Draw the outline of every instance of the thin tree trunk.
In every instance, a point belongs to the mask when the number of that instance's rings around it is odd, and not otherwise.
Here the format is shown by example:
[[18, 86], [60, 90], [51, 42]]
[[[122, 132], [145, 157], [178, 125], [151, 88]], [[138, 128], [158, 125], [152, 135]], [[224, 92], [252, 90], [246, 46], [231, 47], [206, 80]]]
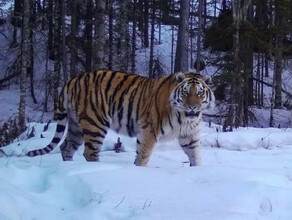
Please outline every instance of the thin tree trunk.
[[85, 29], [84, 33], [85, 37], [85, 59], [85, 71], [90, 72], [92, 69], [92, 45], [93, 37], [92, 39], [93, 25], [93, 4], [92, 0], [87, 0], [86, 10], [85, 23]]
[[135, 66], [136, 60], [135, 62], [136, 56], [136, 28], [137, 24], [136, 17], [136, 12], [137, 0], [134, 0], [133, 3], [133, 12], [134, 10], [133, 17], [133, 25], [132, 29], [133, 27], [132, 34], [132, 45], [131, 62], [131, 72], [134, 73], [135, 73]]
[[172, 38], [171, 43], [171, 72], [175, 71], [174, 70], [174, 58], [175, 60], [174, 55], [174, 40], [175, 42], [174, 35], [174, 25], [172, 25], [171, 30], [171, 40]]
[[[174, 41], [175, 43], [174, 34], [174, 27], [175, 29], [174, 25], [171, 25], [171, 72], [174, 72], [174, 58], [175, 60], [174, 53]], [[171, 9], [174, 9], [174, 0], [171, 0]]]
[[194, 65], [194, 58], [193, 54], [194, 50], [194, 41], [193, 43], [194, 39], [193, 39], [195, 36], [195, 32], [194, 28], [195, 30], [194, 23], [195, 19], [194, 12], [194, 0], [191, 0], [191, 1], [190, 5], [191, 4], [190, 8], [191, 12], [190, 19], [190, 64], [191, 66]]
[[29, 73], [30, 72], [29, 74], [30, 78], [30, 88], [31, 96], [33, 100], [34, 104], [37, 104], [37, 101], [35, 96], [34, 87], [34, 54], [33, 37], [33, 32], [34, 31], [30, 30], [30, 66], [29, 71], [30, 69]]
[[57, 114], [56, 114], [58, 98], [58, 90], [60, 82], [60, 68], [61, 58], [60, 54], [61, 52], [60, 48], [61, 30], [61, 16], [60, 9], [61, 5], [60, 4], [60, 0], [55, 0], [54, 17], [54, 74], [53, 79], [54, 77], [54, 86], [53, 91], [54, 95], [54, 119], [56, 119]]
[[[282, 33], [277, 33], [277, 35], [275, 38], [275, 56], [274, 67], [275, 95], [275, 108], [280, 108], [282, 105], [282, 57], [282, 52], [283, 38]], [[278, 28], [282, 26], [283, 21], [282, 20], [283, 18], [281, 14], [281, 10], [278, 1], [276, 1], [275, 4], [275, 24]]]
[[[264, 105], [263, 101], [264, 95], [263, 87], [263, 83], [262, 83], [260, 83], [260, 89], [261, 87], [260, 94], [260, 106], [263, 106]], [[261, 81], [263, 82], [264, 80], [264, 60], [265, 58], [263, 53], [262, 56], [262, 66], [261, 77]]]
[[144, 0], [144, 45], [147, 49], [149, 46], [149, 37], [148, 39], [149, 33], [148, 35], [149, 29], [149, 0]]
[[[22, 2], [24, 1], [20, 0], [14, 0], [14, 8], [12, 20], [12, 23], [14, 27], [21, 27], [22, 25], [22, 19], [23, 9], [24, 11], [22, 4], [23, 4]], [[17, 39], [13, 39], [14, 42]]]
[[38, 11], [41, 12], [41, 29], [44, 30], [45, 28], [45, 15], [46, 17], [45, 13], [45, 9], [47, 0], [42, 0], [44, 1], [38, 0]]
[[152, 0], [153, 3], [152, 8], [151, 25], [151, 32], [150, 49], [149, 66], [149, 78], [155, 78], [153, 70], [154, 64], [154, 42], [155, 26], [155, 0]]
[[35, 22], [34, 24], [36, 13], [36, 8], [34, 4], [34, 1], [31, 1], [30, 4], [30, 11], [31, 9], [30, 16], [30, 23], [31, 27], [30, 32], [30, 66], [28, 72], [28, 73], [30, 77], [30, 90], [31, 96], [33, 100], [34, 104], [37, 104], [37, 101], [35, 96], [34, 87], [34, 53], [33, 36], [33, 32], [32, 28], [35, 28], [36, 26]]
[[63, 73], [63, 77], [65, 83], [68, 79], [67, 66], [67, 58], [66, 41], [66, 28], [65, 17], [66, 5], [65, 0], [62, 0], [61, 3], [61, 16], [62, 34], [62, 55]]
[[278, 48], [277, 47], [276, 52], [274, 64], [274, 70], [275, 88], [275, 108], [280, 108], [282, 105], [282, 67], [282, 53], [280, 48], [281, 46], [281, 41], [280, 39], [276, 39], [276, 44]]
[[[240, 44], [241, 44], [240, 54], [242, 58], [244, 66], [243, 87], [243, 99], [243, 118], [242, 125], [247, 126], [249, 121], [249, 115], [248, 108], [249, 106], [254, 104], [253, 95], [253, 40], [249, 32], [248, 28], [246, 28], [242, 31], [243, 33], [240, 40], [241, 40]], [[247, 14], [246, 18], [249, 22], [253, 23], [253, 16], [254, 12], [253, 7], [254, 6], [250, 5], [247, 10]]]
[[109, 5], [108, 3], [109, 11], [109, 25], [108, 23], [109, 29], [109, 57], [108, 68], [111, 69], [113, 68], [113, 52], [114, 54], [113, 45], [114, 44], [113, 37], [113, 29], [114, 15], [113, 4], [113, 0], [109, 0]]
[[54, 33], [53, 16], [54, 12], [53, 5], [54, 0], [48, 0], [48, 24], [48, 40], [47, 44], [48, 42], [49, 58], [52, 59], [53, 59], [54, 53], [53, 43], [54, 39]]
[[46, 50], [46, 57], [45, 72], [45, 93], [44, 106], [43, 110], [44, 112], [48, 112], [48, 101], [49, 93], [50, 83], [48, 83], [49, 79], [48, 81], [49, 78], [48, 73], [48, 67], [49, 57], [48, 50]]
[[19, 125], [20, 131], [24, 131], [25, 129], [25, 120], [26, 116], [25, 112], [26, 106], [26, 100], [27, 80], [27, 76], [29, 65], [29, 52], [30, 52], [29, 48], [30, 40], [29, 41], [30, 33], [30, 26], [29, 22], [30, 14], [30, 0], [24, 0], [23, 3], [23, 15], [22, 22], [23, 20], [22, 27], [22, 32], [21, 53], [21, 64], [20, 85], [20, 92], [19, 113]]
[[273, 84], [272, 93], [270, 99], [271, 106], [270, 107], [270, 116], [269, 125], [270, 127], [274, 127], [274, 114], [273, 116], [274, 110], [274, 105], [275, 101], [274, 103], [275, 99], [274, 101], [275, 92], [274, 88], [275, 84], [275, 77], [273, 80]]
[[196, 65], [197, 65], [196, 67], [197, 71], [200, 71], [201, 67], [200, 69], [201, 59], [201, 42], [202, 26], [202, 20], [203, 4], [203, 0], [199, 0], [199, 7], [198, 14], [199, 12], [198, 19], [198, 28], [197, 45], [197, 60]]
[[183, 0], [185, 1], [181, 1], [180, 14], [180, 20], [178, 34], [176, 51], [174, 71], [176, 72], [181, 71], [187, 71], [189, 67], [188, 62], [188, 52], [189, 32], [189, 17], [190, 1], [188, 0]]
[[[255, 86], [255, 104], [259, 106], [257, 107], [260, 107], [260, 95], [261, 97], [260, 90], [260, 82], [258, 81], [256, 81]], [[261, 55], [262, 54], [258, 53], [257, 60], [256, 78], [259, 79], [261, 78]]]
[[119, 24], [119, 40], [120, 44], [119, 51], [119, 69], [122, 71], [126, 72], [128, 68], [127, 46], [127, 30], [128, 18], [127, 20], [128, 10], [127, 8], [128, 4], [128, 0], [120, 0], [119, 3], [120, 13], [119, 11], [120, 16], [118, 20]]
[[105, 25], [104, 21], [105, 7], [105, 0], [95, 0], [96, 9], [95, 14], [95, 23], [94, 38], [94, 42], [93, 65], [93, 69], [96, 69], [94, 70], [105, 68], [104, 57], [105, 51], [104, 53], [105, 47], [105, 37], [104, 39], [105, 33]]
[[207, 21], [207, 0], [203, 0], [204, 12], [204, 17], [203, 15], [204, 20], [203, 25], [203, 29], [205, 29]]
[[268, 59], [269, 55], [268, 52], [265, 52], [265, 77], [269, 77], [269, 57]]
[[72, 0], [71, 3], [71, 36], [70, 34], [71, 42], [71, 55], [70, 60], [71, 58], [70, 65], [70, 77], [72, 77], [76, 76], [76, 68], [77, 62], [76, 64], [77, 50], [77, 37], [76, 39], [77, 33], [77, 4], [78, 0]]

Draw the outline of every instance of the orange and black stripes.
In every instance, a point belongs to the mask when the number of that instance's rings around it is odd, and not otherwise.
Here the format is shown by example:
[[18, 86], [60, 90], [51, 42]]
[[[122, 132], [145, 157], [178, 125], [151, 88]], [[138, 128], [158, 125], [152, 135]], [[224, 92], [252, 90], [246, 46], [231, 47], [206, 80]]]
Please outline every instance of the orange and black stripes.
[[[100, 70], [95, 72], [85, 73], [73, 78], [68, 81], [62, 90], [59, 96], [57, 126], [55, 135], [50, 144], [44, 148], [28, 152], [27, 156], [34, 156], [46, 154], [56, 147], [62, 138], [68, 121], [68, 133], [66, 139], [60, 146], [63, 160], [72, 160], [74, 153], [83, 142], [85, 143], [84, 157], [89, 161], [99, 161], [99, 153], [104, 139], [109, 128], [132, 137], [137, 135], [138, 152], [136, 160], [136, 165], [143, 165], [148, 161], [152, 148], [159, 137], [166, 135], [178, 129], [178, 126], [183, 126], [185, 117], [188, 113], [183, 110], [176, 110], [173, 105], [179, 105], [182, 109], [185, 101], [180, 98], [185, 84], [204, 84], [199, 75], [178, 73], [162, 77], [156, 80], [116, 71]], [[209, 88], [204, 90], [206, 97], [202, 102], [210, 103], [213, 98], [212, 93]], [[191, 141], [184, 144], [186, 148]]]

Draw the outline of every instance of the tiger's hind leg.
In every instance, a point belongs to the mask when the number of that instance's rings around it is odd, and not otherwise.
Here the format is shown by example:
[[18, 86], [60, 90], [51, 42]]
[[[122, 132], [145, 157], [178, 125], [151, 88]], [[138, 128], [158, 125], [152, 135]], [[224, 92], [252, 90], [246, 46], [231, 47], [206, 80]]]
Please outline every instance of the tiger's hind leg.
[[104, 125], [96, 125], [98, 124], [93, 125], [88, 122], [89, 121], [83, 120], [81, 122], [84, 138], [84, 142], [85, 146], [83, 155], [87, 161], [99, 162], [99, 156], [103, 142], [108, 130], [108, 127]]
[[83, 133], [81, 128], [78, 122], [78, 120], [74, 113], [72, 112], [70, 112], [68, 120], [68, 128], [67, 135], [65, 140], [60, 147], [62, 157], [64, 161], [72, 161], [74, 153], [76, 152], [80, 145], [82, 145], [83, 141]]

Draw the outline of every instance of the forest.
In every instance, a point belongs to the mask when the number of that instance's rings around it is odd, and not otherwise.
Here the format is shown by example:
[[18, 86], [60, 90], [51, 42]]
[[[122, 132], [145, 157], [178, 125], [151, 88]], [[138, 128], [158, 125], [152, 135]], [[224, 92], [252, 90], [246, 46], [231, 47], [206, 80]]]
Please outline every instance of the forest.
[[[290, 127], [292, 118], [287, 112], [292, 112], [292, 2], [287, 0], [146, 0], [2, 0], [0, 4], [0, 90], [19, 89], [19, 100], [18, 112], [6, 120], [0, 119], [0, 135], [6, 144], [26, 129], [26, 123], [30, 120], [27, 115], [27, 102], [33, 102], [38, 110], [52, 115], [60, 89], [68, 79], [79, 74], [99, 69], [109, 69], [127, 72], [154, 78], [180, 71], [195, 71], [213, 76], [213, 88], [217, 102], [216, 111], [205, 115], [206, 119], [223, 125], [223, 131], [231, 131], [239, 126], [276, 127]], [[285, 121], [276, 120], [280, 111]]]

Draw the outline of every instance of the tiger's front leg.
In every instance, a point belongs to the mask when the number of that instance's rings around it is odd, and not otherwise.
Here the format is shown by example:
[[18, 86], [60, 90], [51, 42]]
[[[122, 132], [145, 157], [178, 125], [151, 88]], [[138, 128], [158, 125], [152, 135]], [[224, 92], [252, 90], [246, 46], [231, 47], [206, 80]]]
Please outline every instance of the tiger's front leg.
[[137, 152], [136, 158], [134, 164], [138, 166], [147, 166], [147, 164], [150, 158], [152, 152], [157, 141], [157, 137], [153, 133], [149, 132], [143, 132], [142, 134], [137, 137], [137, 149], [136, 154]]
[[184, 151], [187, 155], [189, 159], [190, 163], [190, 166], [197, 166], [202, 165], [201, 159], [200, 148], [200, 140], [198, 136], [196, 135], [192, 136], [189, 136], [179, 137], [179, 142]]

